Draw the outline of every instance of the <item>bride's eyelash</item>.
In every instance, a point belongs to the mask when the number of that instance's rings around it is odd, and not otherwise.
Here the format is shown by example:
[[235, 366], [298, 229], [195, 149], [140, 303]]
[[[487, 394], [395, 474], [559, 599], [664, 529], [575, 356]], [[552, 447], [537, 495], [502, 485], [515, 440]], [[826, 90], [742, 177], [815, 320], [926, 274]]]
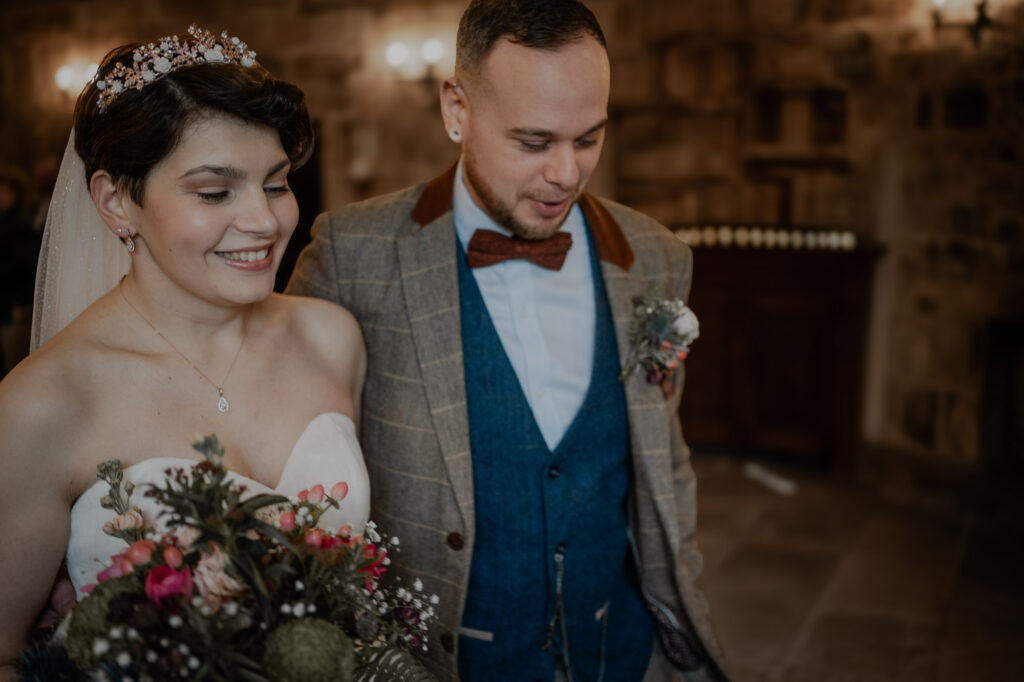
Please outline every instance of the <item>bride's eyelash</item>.
[[225, 199], [228, 195], [228, 191], [218, 191], [216, 192], [199, 192], [197, 193], [200, 199], [205, 202], [212, 203]]

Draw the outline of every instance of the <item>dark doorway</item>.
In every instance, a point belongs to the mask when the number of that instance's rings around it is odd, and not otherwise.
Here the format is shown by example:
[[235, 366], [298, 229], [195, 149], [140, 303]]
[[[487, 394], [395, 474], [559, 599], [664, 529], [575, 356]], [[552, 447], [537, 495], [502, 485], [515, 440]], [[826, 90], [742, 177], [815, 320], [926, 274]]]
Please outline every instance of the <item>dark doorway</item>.
[[[297, 226], [286, 250], [276, 276], [275, 291], [279, 292], [283, 291], [296, 264], [300, 252], [311, 240], [310, 230], [315, 219], [322, 210], [322, 201], [319, 146], [315, 144], [312, 155], [304, 165], [290, 174], [289, 184], [299, 206], [299, 218]], [[319, 125], [314, 122], [315, 135], [319, 140]]]

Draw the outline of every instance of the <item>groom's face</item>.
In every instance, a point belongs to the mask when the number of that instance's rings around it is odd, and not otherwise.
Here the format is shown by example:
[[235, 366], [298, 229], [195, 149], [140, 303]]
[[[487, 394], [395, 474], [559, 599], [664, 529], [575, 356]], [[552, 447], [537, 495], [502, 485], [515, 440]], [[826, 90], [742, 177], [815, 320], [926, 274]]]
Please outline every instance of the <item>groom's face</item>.
[[467, 187], [475, 202], [503, 227], [524, 238], [536, 239], [548, 237], [559, 229], [596, 166], [603, 143], [609, 93], [610, 70], [606, 50], [592, 36], [584, 35], [577, 40], [554, 50], [525, 47], [502, 39], [481, 66], [480, 72], [463, 78], [465, 106], [459, 118], [463, 134], [463, 165]]

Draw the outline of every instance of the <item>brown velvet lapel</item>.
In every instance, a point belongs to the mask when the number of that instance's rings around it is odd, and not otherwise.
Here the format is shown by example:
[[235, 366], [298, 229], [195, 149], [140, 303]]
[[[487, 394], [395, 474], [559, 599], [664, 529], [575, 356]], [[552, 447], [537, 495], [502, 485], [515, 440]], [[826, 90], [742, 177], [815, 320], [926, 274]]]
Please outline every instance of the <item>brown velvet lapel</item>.
[[426, 226], [453, 209], [453, 195], [454, 183], [457, 173], [457, 163], [444, 173], [428, 183], [425, 187], [411, 213], [411, 217], [421, 226]]
[[579, 202], [585, 217], [595, 244], [596, 252], [600, 260], [613, 264], [625, 271], [629, 271], [634, 261], [634, 253], [619, 224], [600, 201], [591, 194], [584, 192], [580, 197]]
[[[634, 254], [619, 224], [598, 199], [589, 193], [582, 193], [579, 202], [594, 241], [598, 257], [603, 261], [613, 264], [625, 271], [630, 269], [634, 261]], [[453, 165], [450, 169], [426, 185], [410, 216], [421, 226], [426, 226], [453, 209], [453, 191], [457, 165]]]

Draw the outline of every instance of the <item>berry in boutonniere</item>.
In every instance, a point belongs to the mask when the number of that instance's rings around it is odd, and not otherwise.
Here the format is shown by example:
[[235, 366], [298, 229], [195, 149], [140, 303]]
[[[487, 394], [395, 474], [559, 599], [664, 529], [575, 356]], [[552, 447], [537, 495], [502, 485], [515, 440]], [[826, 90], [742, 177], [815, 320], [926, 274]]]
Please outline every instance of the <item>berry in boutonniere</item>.
[[674, 374], [679, 365], [688, 355], [691, 343], [699, 337], [699, 322], [692, 310], [680, 298], [663, 298], [661, 285], [654, 285], [644, 295], [633, 298], [634, 311], [629, 330], [630, 354], [624, 363], [619, 379], [623, 381], [639, 369], [644, 372], [649, 383], [660, 385], [667, 400], [672, 396], [674, 389]]

